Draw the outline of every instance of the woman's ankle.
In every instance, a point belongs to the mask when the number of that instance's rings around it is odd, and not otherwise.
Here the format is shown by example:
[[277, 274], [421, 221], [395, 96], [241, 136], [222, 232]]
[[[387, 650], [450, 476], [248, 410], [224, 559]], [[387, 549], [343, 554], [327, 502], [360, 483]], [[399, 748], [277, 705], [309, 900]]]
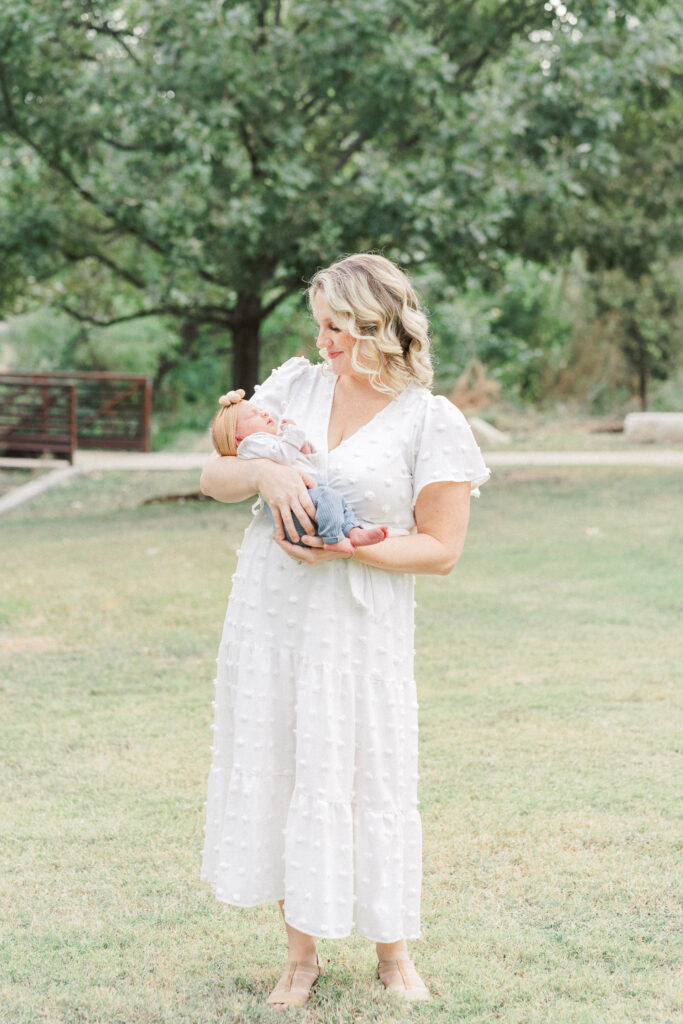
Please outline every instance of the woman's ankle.
[[392, 943], [377, 943], [376, 948], [377, 956], [379, 961], [386, 960], [401, 959], [409, 957], [406, 941], [402, 939], [400, 942]]
[[304, 963], [316, 964], [317, 960], [317, 951], [315, 938], [307, 933], [301, 931], [288, 924], [285, 917], [284, 904], [284, 899], [279, 901], [280, 908], [285, 924], [289, 947], [289, 959]]
[[307, 946], [305, 947], [290, 947], [289, 952], [289, 961], [293, 960], [302, 963], [315, 965], [317, 962], [317, 950], [314, 945], [312, 949]]

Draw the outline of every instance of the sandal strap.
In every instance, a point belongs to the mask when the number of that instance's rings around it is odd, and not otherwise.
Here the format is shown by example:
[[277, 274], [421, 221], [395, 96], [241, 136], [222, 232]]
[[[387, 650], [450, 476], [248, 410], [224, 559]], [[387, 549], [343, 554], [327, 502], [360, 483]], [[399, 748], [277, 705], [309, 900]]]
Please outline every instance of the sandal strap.
[[377, 970], [378, 977], [382, 980], [381, 971], [391, 971], [398, 972], [400, 979], [394, 978], [392, 982], [384, 987], [388, 990], [397, 992], [412, 998], [430, 998], [429, 990], [420, 976], [411, 957], [401, 957], [388, 960], [379, 960]]
[[316, 955], [316, 964], [305, 963], [295, 960], [290, 960], [285, 967], [277, 984], [268, 997], [267, 1002], [273, 1003], [278, 1002], [294, 1002], [300, 1005], [307, 1000], [311, 989], [323, 971], [323, 963], [318, 952]]

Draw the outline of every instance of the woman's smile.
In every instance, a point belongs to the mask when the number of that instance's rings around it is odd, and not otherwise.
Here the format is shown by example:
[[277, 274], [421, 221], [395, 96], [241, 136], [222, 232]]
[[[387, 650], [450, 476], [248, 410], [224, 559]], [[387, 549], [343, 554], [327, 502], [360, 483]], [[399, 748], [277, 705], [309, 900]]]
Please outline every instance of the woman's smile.
[[342, 330], [335, 324], [328, 306], [322, 295], [315, 295], [313, 302], [314, 317], [318, 324], [318, 336], [315, 344], [323, 356], [331, 362], [337, 362], [340, 368], [339, 372], [350, 373], [350, 357], [348, 367], [344, 371], [344, 362], [339, 358], [346, 355], [350, 356], [354, 343], [354, 339], [349, 333]]

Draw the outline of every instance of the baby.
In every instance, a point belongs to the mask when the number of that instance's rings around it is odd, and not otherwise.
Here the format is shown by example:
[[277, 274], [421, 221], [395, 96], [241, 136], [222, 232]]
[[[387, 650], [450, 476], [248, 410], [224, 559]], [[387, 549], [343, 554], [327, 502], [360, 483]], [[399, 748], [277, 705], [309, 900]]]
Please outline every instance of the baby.
[[[283, 419], [279, 427], [269, 415], [244, 399], [244, 389], [229, 392], [219, 398], [220, 408], [210, 425], [215, 448], [220, 455], [236, 455], [242, 458], [266, 458], [311, 472], [315, 468], [314, 461], [315, 450], [307, 440], [304, 433], [293, 421]], [[327, 485], [319, 485], [308, 491], [316, 508], [317, 536], [322, 537], [324, 549], [352, 554], [354, 547], [371, 545], [384, 540], [388, 531], [386, 526], [363, 527], [340, 493]], [[299, 535], [299, 544], [305, 531], [293, 514], [293, 521]], [[272, 521], [272, 513], [266, 503], [266, 510]]]

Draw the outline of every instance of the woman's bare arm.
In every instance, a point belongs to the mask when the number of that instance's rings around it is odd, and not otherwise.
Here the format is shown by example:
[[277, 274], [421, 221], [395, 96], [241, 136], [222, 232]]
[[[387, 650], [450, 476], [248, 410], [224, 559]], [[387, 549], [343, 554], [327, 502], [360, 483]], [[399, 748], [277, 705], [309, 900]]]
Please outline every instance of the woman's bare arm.
[[[391, 537], [377, 544], [356, 548], [352, 557], [355, 561], [376, 567], [400, 572], [447, 575], [455, 566], [463, 549], [469, 521], [471, 484], [467, 482], [439, 482], [427, 485], [420, 492], [415, 508], [417, 533], [405, 536]], [[307, 551], [285, 543], [281, 545], [296, 558], [301, 551], [301, 560], [313, 563], [332, 557], [344, 557], [318, 550], [318, 539], [314, 538]]]
[[469, 481], [463, 482], [439, 482], [425, 486], [420, 492], [415, 508], [415, 519], [418, 533], [406, 536], [389, 538], [379, 544], [355, 549], [354, 560], [378, 567], [403, 572], [448, 575], [455, 566], [463, 549], [469, 521], [471, 487]]
[[203, 494], [223, 502], [240, 502], [258, 493], [258, 465], [262, 460], [250, 460], [229, 456], [221, 456], [217, 452], [213, 452], [203, 467], [200, 479], [200, 489]]
[[293, 513], [310, 536], [315, 533], [315, 508], [307, 489], [316, 485], [315, 478], [301, 470], [279, 464], [269, 459], [241, 459], [235, 456], [221, 456], [213, 452], [202, 470], [199, 489], [206, 495], [223, 502], [239, 502], [260, 492], [264, 500], [270, 507], [275, 523], [275, 539], [284, 539], [286, 526], [289, 536], [298, 536], [291, 518]]

